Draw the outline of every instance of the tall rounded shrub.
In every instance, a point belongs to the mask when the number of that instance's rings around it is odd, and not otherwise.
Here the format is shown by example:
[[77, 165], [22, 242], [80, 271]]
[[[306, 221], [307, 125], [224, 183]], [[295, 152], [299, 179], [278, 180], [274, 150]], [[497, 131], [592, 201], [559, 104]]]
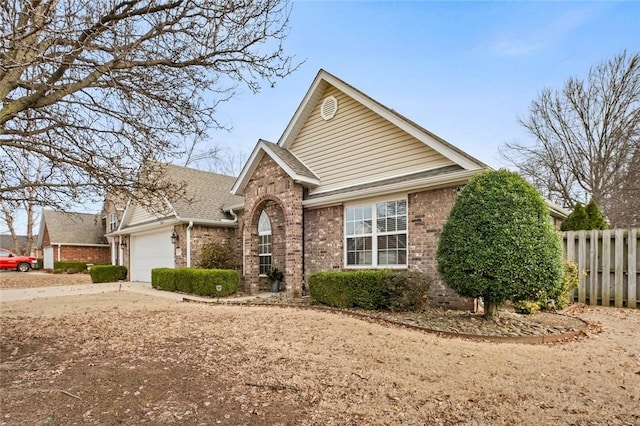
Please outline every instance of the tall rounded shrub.
[[563, 267], [560, 236], [554, 229], [546, 204], [540, 194], [518, 174], [504, 170], [481, 173], [472, 178], [459, 194], [441, 234], [437, 251], [438, 270], [443, 281], [461, 296], [470, 297], [482, 297], [485, 305], [485, 317], [490, 318], [497, 314], [497, 307], [505, 301], [542, 300], [562, 287]]

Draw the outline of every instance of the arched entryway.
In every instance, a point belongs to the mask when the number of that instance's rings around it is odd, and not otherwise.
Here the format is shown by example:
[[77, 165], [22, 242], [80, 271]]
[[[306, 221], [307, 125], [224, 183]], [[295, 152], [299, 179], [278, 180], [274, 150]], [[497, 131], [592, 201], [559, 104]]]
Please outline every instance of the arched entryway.
[[273, 267], [283, 270], [285, 275], [284, 284], [288, 293], [295, 296], [301, 295], [302, 279], [301, 220], [293, 219], [298, 212], [295, 206], [285, 205], [276, 195], [267, 195], [258, 200], [249, 214], [246, 218], [244, 228], [245, 244], [246, 280], [251, 293], [270, 290], [265, 276], [268, 268]]

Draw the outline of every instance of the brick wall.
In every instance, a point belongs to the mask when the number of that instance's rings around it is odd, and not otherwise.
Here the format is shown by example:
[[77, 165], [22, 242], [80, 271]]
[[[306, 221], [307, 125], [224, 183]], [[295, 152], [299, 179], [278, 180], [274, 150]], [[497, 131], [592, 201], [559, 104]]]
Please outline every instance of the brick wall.
[[301, 296], [302, 286], [302, 205], [303, 189], [301, 185], [297, 183], [268, 156], [264, 155], [245, 188], [245, 200], [243, 232], [244, 236], [245, 254], [246, 287], [253, 293], [259, 291], [262, 280], [259, 276], [258, 243], [258, 222], [261, 211], [265, 208], [272, 219], [272, 232], [276, 232], [272, 249], [274, 254], [273, 263], [285, 272], [285, 284], [287, 292], [293, 296]]
[[[190, 229], [191, 237], [190, 255], [191, 259], [191, 267], [196, 267], [200, 259], [203, 247], [210, 242], [216, 241], [226, 246], [231, 250], [236, 265], [240, 263], [239, 254], [236, 250], [235, 237], [235, 227], [211, 227], [195, 225]], [[173, 227], [179, 238], [176, 248], [175, 261], [176, 267], [187, 267], [187, 239], [186, 234], [188, 225], [184, 225]]]
[[452, 309], [474, 309], [474, 299], [460, 297], [437, 278], [436, 259], [436, 254], [439, 236], [455, 200], [457, 192], [456, 187], [440, 189], [409, 194], [408, 199], [409, 268], [413, 270], [419, 270], [436, 278], [432, 284], [429, 295], [429, 301], [431, 305], [439, 306]]
[[306, 209], [304, 212], [304, 224], [305, 228], [304, 233], [305, 239], [304, 243], [305, 253], [305, 281], [307, 281], [310, 274], [320, 271], [335, 270], [340, 270], [344, 267], [343, 230], [343, 206], [333, 206], [330, 207], [314, 209]]
[[111, 259], [110, 247], [71, 246], [61, 246], [59, 251], [58, 246], [54, 245], [53, 247], [54, 253], [54, 261], [72, 262], [99, 263], [110, 263]]

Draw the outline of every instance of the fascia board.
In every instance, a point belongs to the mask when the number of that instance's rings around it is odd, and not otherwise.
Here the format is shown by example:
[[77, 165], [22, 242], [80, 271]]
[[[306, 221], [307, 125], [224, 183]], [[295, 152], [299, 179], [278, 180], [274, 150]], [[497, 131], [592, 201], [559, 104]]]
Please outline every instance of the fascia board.
[[410, 181], [400, 182], [379, 187], [375, 187], [318, 198], [301, 201], [304, 207], [318, 207], [330, 204], [334, 204], [364, 198], [400, 192], [412, 192], [418, 190], [429, 190], [449, 186], [463, 184], [467, 182], [471, 177], [484, 169], [477, 169], [473, 170], [466, 170], [439, 177], [432, 177]]
[[303, 183], [314, 186], [319, 186], [319, 180], [304, 176], [298, 174], [277, 155], [273, 151], [270, 147], [261, 140], [257, 144], [246, 164], [231, 190], [231, 193], [235, 195], [244, 195], [244, 190], [248, 182], [249, 178], [255, 171], [264, 154], [267, 154], [271, 158], [297, 183]]

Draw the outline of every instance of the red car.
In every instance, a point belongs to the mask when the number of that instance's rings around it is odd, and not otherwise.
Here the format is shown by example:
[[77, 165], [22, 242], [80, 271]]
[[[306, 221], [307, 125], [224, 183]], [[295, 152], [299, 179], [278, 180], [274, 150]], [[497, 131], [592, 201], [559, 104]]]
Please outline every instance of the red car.
[[9, 269], [16, 270], [22, 272], [26, 272], [32, 269], [38, 269], [37, 259], [35, 257], [27, 256], [21, 256], [14, 253], [8, 250], [4, 249], [0, 249], [0, 269]]

